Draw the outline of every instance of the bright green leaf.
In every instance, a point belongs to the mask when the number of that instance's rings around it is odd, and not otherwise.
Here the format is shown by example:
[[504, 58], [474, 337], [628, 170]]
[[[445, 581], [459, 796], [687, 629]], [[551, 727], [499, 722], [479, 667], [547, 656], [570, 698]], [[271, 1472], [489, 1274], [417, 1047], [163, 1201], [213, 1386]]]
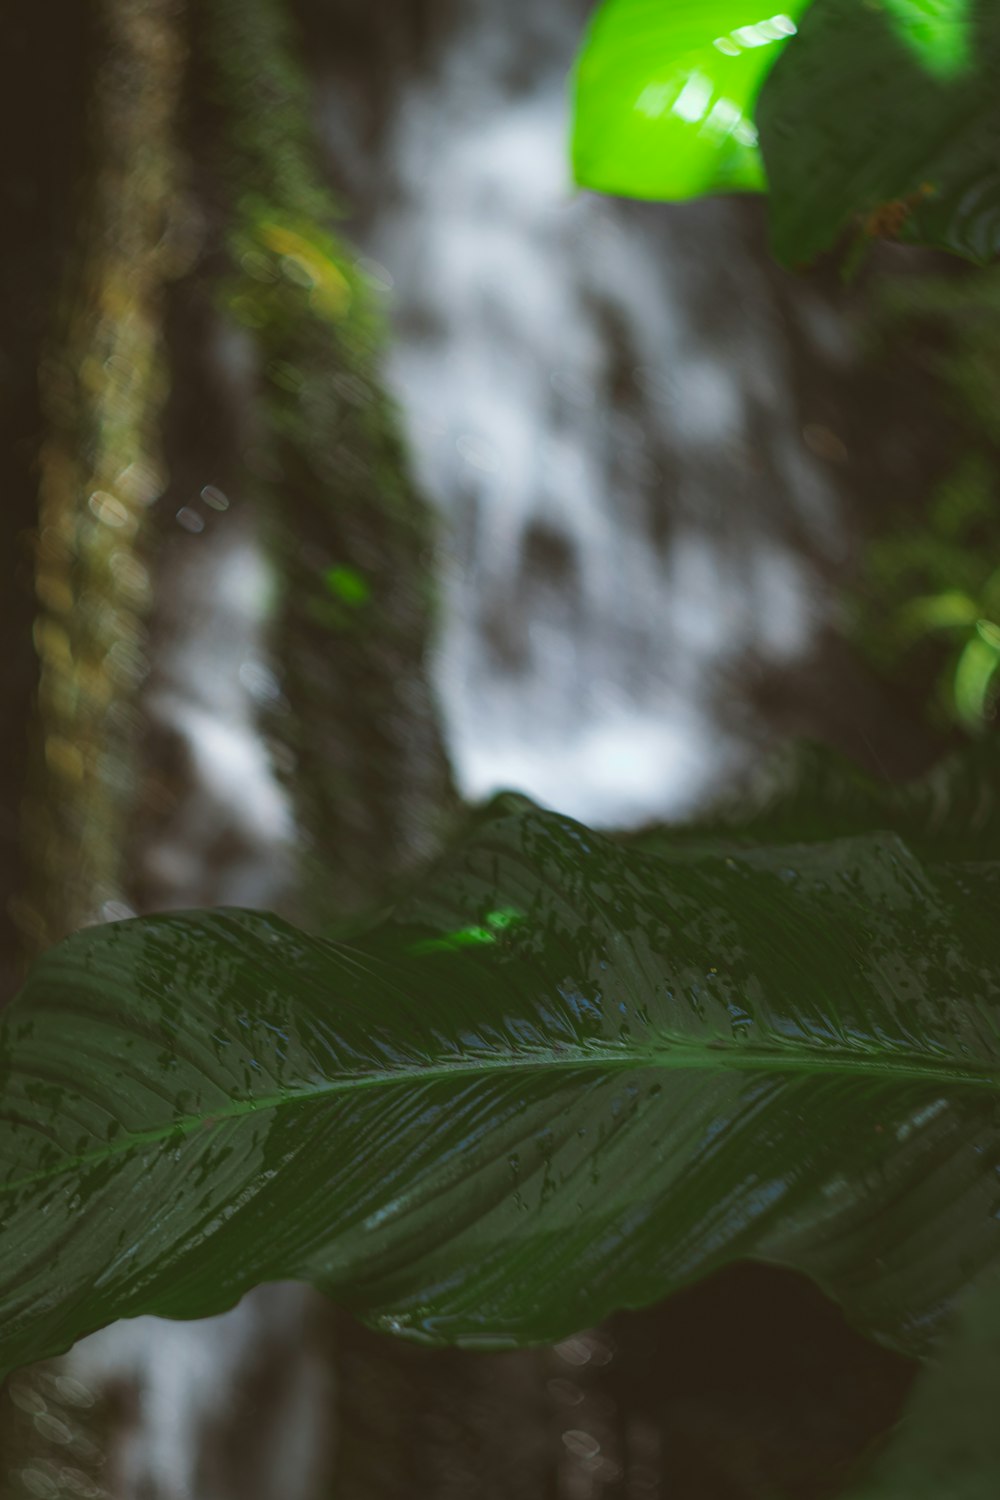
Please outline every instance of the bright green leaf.
[[795, 0], [773, 11], [753, 0], [605, 0], [591, 21], [576, 69], [573, 165], [576, 180], [585, 187], [632, 197], [681, 199], [712, 192], [762, 189], [765, 183], [752, 110], [762, 82], [809, 0]]
[[955, 671], [954, 690], [956, 708], [960, 719], [967, 729], [974, 733], [982, 730], [989, 715], [993, 684], [1000, 667], [1000, 647], [978, 632], [968, 642], [962, 651]]
[[771, 189], [774, 245], [781, 260], [803, 264], [832, 246], [853, 222], [864, 236], [901, 238], [950, 250], [983, 262], [1000, 252], [1000, 7], [988, 0], [801, 0], [766, 18], [736, 0], [605, 0], [591, 23], [577, 64], [573, 148], [575, 178], [586, 187], [633, 197], [674, 200], [721, 191]]
[[[308, 938], [275, 918], [249, 913], [170, 914], [85, 930], [43, 957], [0, 1029], [0, 1201], [0, 1366], [48, 1356], [116, 1317], [148, 1312], [188, 1318], [221, 1310], [262, 1279], [309, 1280], [374, 1324], [422, 1340], [484, 1346], [556, 1338], [619, 1307], [645, 1304], [738, 1256], [789, 1264], [814, 1277], [875, 1335], [910, 1349], [923, 1343], [948, 1299], [1000, 1253], [1000, 981], [997, 976], [1000, 863], [922, 864], [895, 833], [673, 858], [626, 848], [555, 815], [503, 800], [388, 922], [348, 944]], [[489, 940], [455, 946], [438, 940], [474, 928]]]

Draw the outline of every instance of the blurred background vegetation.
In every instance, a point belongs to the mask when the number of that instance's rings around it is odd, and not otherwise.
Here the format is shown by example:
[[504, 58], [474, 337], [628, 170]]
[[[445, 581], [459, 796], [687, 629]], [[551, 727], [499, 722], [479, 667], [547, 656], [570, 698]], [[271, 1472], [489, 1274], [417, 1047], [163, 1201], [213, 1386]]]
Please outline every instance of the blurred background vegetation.
[[933, 266], [914, 278], [876, 282], [868, 338], [868, 358], [874, 363], [906, 354], [925, 380], [942, 433], [943, 457], [916, 494], [889, 494], [885, 510], [867, 529], [857, 578], [850, 593], [849, 633], [878, 673], [888, 681], [903, 681], [922, 717], [940, 733], [952, 728], [972, 737], [989, 732], [995, 718], [1000, 658], [1000, 575], [995, 564], [1000, 548], [997, 351], [1000, 346], [1000, 281], [991, 269], [943, 275]]
[[[608, 207], [549, 182], [542, 168], [564, 137], [564, 77], [588, 6], [569, 0], [507, 6], [402, 0], [385, 9], [345, 0], [44, 0], [7, 17], [3, 69], [0, 427], [6, 494], [0, 517], [0, 983], [9, 998], [31, 954], [79, 925], [172, 905], [255, 904], [316, 924], [376, 905], [442, 844], [463, 806], [500, 780], [611, 825], [681, 816], [791, 736], [825, 740], [888, 777], [917, 771], [948, 745], [994, 733], [1000, 674], [1000, 280], [894, 246], [876, 251], [850, 286], [832, 261], [793, 278], [770, 264], [759, 203]], [[913, 1371], [854, 1336], [822, 1298], [792, 1278], [744, 1267], [669, 1304], [543, 1352], [479, 1357], [398, 1349], [290, 1289], [266, 1289], [212, 1328], [168, 1331], [146, 1322], [12, 1382], [3, 1399], [0, 1494], [191, 1500], [266, 1497], [751, 1497], [831, 1494], [898, 1410]]]

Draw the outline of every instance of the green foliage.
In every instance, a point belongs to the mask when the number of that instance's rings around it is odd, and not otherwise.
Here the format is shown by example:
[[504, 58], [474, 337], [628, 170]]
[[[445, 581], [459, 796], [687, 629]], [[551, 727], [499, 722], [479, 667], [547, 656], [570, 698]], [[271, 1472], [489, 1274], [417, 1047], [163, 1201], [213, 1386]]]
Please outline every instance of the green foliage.
[[[743, 0], [694, 5], [688, 0], [605, 0], [590, 24], [577, 66], [573, 152], [576, 180], [592, 188], [640, 197], [680, 199], [701, 193], [769, 187], [773, 240], [778, 257], [799, 264], [837, 243], [853, 224], [856, 255], [877, 235], [938, 246], [984, 262], [1000, 248], [1000, 9], [981, 0], [812, 0], [765, 19]], [[922, 316], [935, 312], [947, 335], [935, 371], [971, 429], [965, 451], [919, 523], [912, 508], [867, 548], [851, 630], [875, 666], [888, 675], [925, 678], [932, 720], [979, 735], [994, 718], [1000, 675], [1000, 542], [995, 519], [1000, 451], [994, 283], [935, 291], [904, 284], [900, 298], [923, 299]]]
[[989, 261], [1000, 249], [1000, 14], [991, 0], [884, 0], [876, 6], [852, 0], [815, 0], [802, 19], [798, 36], [777, 64], [761, 95], [758, 116], [762, 148], [768, 168], [773, 245], [780, 260], [803, 263], [831, 246], [859, 215], [864, 236], [880, 235], [943, 248], [979, 262]]
[[700, 193], [770, 188], [773, 243], [780, 260], [802, 263], [834, 245], [853, 222], [865, 237], [882, 235], [943, 247], [982, 262], [1000, 250], [1000, 15], [989, 0], [811, 0], [767, 17], [745, 0], [717, 0], [701, 6], [682, 0], [605, 0], [589, 29], [577, 70], [573, 155], [576, 178], [584, 186], [641, 197], [684, 198]]
[[954, 455], [925, 500], [907, 492], [897, 497], [866, 546], [850, 606], [851, 637], [876, 669], [894, 681], [911, 684], [935, 727], [957, 726], [970, 735], [981, 735], [995, 719], [1000, 652], [1000, 277], [992, 270], [956, 277], [906, 277], [880, 287], [871, 325], [881, 339], [903, 349], [920, 370], [954, 434]]
[[[930, 717], [938, 722], [952, 721], [973, 735], [984, 731], [995, 716], [996, 678], [1000, 667], [1000, 553], [994, 548], [982, 551], [973, 544], [977, 530], [995, 531], [996, 475], [971, 456], [939, 491], [922, 525], [899, 528], [871, 541], [865, 553], [863, 615], [855, 630], [872, 659], [889, 675], [902, 675], [911, 659], [922, 655], [935, 678]], [[963, 518], [958, 535], [948, 535], [948, 522], [957, 511]]]
[[857, 1323], [908, 1350], [924, 1345], [944, 1305], [1000, 1253], [996, 1179], [1000, 1156], [996, 901], [1000, 883], [994, 824], [969, 841], [974, 864], [918, 858], [896, 834], [876, 831], [822, 843], [639, 853], [556, 815], [501, 798], [448, 860], [381, 925], [347, 943], [311, 939], [271, 916], [237, 912], [161, 916], [88, 929], [43, 956], [3, 1024], [1, 1362], [9, 1367], [56, 1352], [111, 1318], [149, 1312], [187, 1318], [219, 1311], [261, 1279], [308, 1279], [372, 1323], [421, 1341], [486, 1346], [552, 1340], [618, 1307], [643, 1305], [739, 1256], [798, 1267], [839, 1298]]
[[721, 796], [694, 825], [679, 828], [657, 827], [626, 837], [626, 843], [645, 852], [677, 858], [706, 854], [727, 855], [765, 846], [820, 843], [879, 829], [895, 834], [922, 859], [932, 862], [986, 860], [1000, 858], [1000, 758], [995, 741], [986, 740], [942, 761], [919, 780], [902, 785], [876, 780], [828, 747], [806, 744], [792, 746], [759, 768], [748, 784]]
[[766, 183], [752, 111], [761, 85], [809, 0], [793, 0], [785, 15], [765, 20], [744, 0], [606, 0], [593, 17], [577, 63], [573, 165], [577, 181], [590, 188], [637, 198], [681, 199], [713, 192], [762, 189]]

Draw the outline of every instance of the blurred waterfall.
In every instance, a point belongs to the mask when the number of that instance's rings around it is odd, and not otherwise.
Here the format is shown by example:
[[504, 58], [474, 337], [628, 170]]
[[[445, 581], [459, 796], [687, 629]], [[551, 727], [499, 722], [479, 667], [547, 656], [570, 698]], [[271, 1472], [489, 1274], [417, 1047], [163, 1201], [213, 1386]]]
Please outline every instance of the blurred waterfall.
[[443, 612], [435, 675], [461, 789], [473, 799], [510, 785], [584, 819], [610, 825], [679, 814], [745, 759], [746, 722], [718, 711], [748, 660], [760, 672], [804, 658], [828, 615], [825, 578], [844, 554], [839, 500], [831, 475], [840, 439], [803, 416], [798, 366], [804, 344], [815, 364], [841, 366], [849, 359], [849, 334], [809, 287], [795, 287], [795, 324], [785, 316], [790, 281], [768, 263], [757, 205], [733, 200], [665, 207], [605, 200], [572, 189], [569, 175], [567, 74], [586, 10], [575, 0], [497, 6], [476, 0], [453, 11], [437, 5], [405, 8], [394, 43], [363, 32], [346, 56], [333, 20], [321, 115], [338, 176], [359, 212], [358, 230], [373, 283], [384, 289], [394, 328], [392, 377], [403, 406], [418, 474], [443, 518]]

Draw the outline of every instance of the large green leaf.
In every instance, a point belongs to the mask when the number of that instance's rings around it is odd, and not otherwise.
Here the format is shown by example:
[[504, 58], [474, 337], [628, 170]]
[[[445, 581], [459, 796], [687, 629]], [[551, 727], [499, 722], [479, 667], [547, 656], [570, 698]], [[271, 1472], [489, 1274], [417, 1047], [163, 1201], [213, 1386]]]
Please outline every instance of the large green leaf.
[[778, 13], [756, 0], [605, 0], [591, 20], [576, 68], [573, 164], [576, 180], [585, 187], [638, 198], [681, 199], [712, 192], [762, 189], [765, 183], [752, 110], [763, 79], [795, 28], [794, 20], [806, 7], [808, 0], [792, 0]]
[[757, 117], [770, 186], [772, 226], [776, 254], [789, 262], [803, 262], [829, 247], [858, 215], [872, 234], [884, 234], [944, 248], [983, 262], [1000, 252], [1000, 9], [993, 0], [815, 0], [801, 20], [798, 36], [778, 61], [761, 92]]
[[149, 1312], [188, 1318], [220, 1310], [261, 1279], [308, 1279], [376, 1325], [424, 1340], [483, 1345], [556, 1338], [618, 1306], [642, 1305], [737, 1256], [797, 1266], [842, 1300], [853, 1318], [884, 1340], [919, 1347], [946, 1302], [1000, 1251], [1000, 984], [997, 979], [999, 864], [922, 864], [893, 833], [675, 861], [625, 849], [557, 815], [503, 803], [388, 922], [350, 945], [308, 938], [272, 917], [240, 912], [168, 915], [86, 930], [44, 956], [2, 1024], [0, 1148], [0, 1365], [49, 1355], [114, 1317]]

